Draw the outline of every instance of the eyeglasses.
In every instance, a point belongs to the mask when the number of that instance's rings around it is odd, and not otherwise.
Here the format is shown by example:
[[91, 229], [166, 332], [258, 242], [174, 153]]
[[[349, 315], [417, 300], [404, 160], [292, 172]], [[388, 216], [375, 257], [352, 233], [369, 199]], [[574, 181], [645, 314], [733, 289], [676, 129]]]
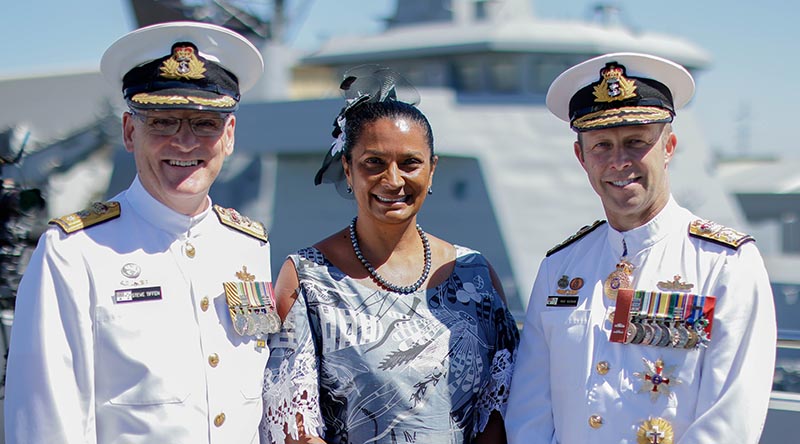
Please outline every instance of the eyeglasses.
[[135, 111], [131, 111], [132, 116], [145, 123], [149, 134], [161, 136], [172, 136], [178, 133], [182, 125], [183, 121], [187, 121], [192, 133], [198, 137], [216, 137], [223, 133], [227, 119], [230, 114], [221, 113], [215, 116], [208, 116], [188, 118], [162, 117], [149, 116]]

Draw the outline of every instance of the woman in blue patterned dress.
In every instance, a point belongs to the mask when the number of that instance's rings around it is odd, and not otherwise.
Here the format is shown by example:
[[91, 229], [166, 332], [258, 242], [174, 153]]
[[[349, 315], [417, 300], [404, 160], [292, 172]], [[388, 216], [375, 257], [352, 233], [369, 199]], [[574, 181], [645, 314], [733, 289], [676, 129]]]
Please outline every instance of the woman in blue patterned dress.
[[282, 331], [269, 337], [270, 357], [265, 377], [262, 442], [391, 443], [506, 443], [503, 422], [518, 337], [516, 326], [506, 307], [499, 280], [486, 259], [479, 253], [426, 234], [416, 223], [416, 216], [430, 191], [438, 157], [433, 152], [433, 133], [426, 117], [405, 96], [404, 81], [391, 70], [373, 66], [350, 71], [342, 84], [348, 102], [337, 119], [334, 132], [335, 141], [315, 181], [347, 184], [343, 195], [354, 197], [359, 210], [349, 226], [308, 248], [290, 255], [280, 272], [275, 289], [278, 311], [283, 321]]

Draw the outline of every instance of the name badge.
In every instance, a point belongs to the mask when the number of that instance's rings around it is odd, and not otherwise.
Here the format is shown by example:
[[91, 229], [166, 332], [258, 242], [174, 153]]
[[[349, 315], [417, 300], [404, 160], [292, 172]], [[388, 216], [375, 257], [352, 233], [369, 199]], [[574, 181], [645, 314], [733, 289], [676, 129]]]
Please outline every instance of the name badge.
[[160, 287], [148, 287], [144, 288], [136, 288], [115, 290], [114, 299], [115, 303], [123, 303], [153, 300], [162, 300], [162, 292]]
[[550, 307], [576, 307], [578, 304], [579, 296], [549, 296], [547, 299], [546, 305]]

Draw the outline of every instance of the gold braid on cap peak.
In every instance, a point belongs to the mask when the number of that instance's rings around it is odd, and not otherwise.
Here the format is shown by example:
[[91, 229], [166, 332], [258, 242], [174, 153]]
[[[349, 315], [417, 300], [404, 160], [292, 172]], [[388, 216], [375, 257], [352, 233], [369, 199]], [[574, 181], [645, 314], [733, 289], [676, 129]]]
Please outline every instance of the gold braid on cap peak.
[[131, 101], [142, 104], [169, 105], [194, 103], [200, 105], [214, 107], [221, 107], [221, 108], [234, 106], [236, 102], [233, 98], [226, 96], [212, 99], [192, 96], [181, 96], [177, 95], [163, 96], [145, 93], [140, 93], [131, 98]]
[[234, 99], [228, 96], [225, 96], [213, 99], [209, 99], [198, 97], [191, 96], [187, 96], [187, 99], [193, 103], [201, 105], [216, 107], [228, 107], [233, 106], [237, 103]]
[[171, 96], [162, 96], [145, 93], [134, 95], [130, 100], [137, 103], [146, 104], [156, 104], [160, 105], [171, 104], [185, 104], [190, 103], [186, 97], [173, 95]]
[[672, 117], [669, 111], [660, 108], [650, 107], [626, 107], [599, 111], [585, 115], [573, 121], [572, 126], [579, 129], [585, 129], [597, 127], [602, 127], [624, 122], [639, 123], [643, 123], [666, 120]]

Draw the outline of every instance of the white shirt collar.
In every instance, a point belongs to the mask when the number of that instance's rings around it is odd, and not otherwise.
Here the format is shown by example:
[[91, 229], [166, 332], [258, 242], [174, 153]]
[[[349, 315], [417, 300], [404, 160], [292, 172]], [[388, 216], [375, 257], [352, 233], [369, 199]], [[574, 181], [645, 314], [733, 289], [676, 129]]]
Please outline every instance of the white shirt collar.
[[207, 195], [208, 204], [207, 208], [201, 213], [195, 216], [188, 216], [177, 212], [168, 207], [154, 198], [142, 185], [137, 175], [129, 188], [125, 193], [126, 198], [135, 212], [141, 217], [160, 229], [172, 234], [178, 234], [185, 233], [196, 226], [206, 218], [210, 212], [212, 207], [211, 199]]
[[642, 226], [623, 232], [618, 231], [609, 225], [608, 232], [608, 243], [616, 257], [623, 257], [623, 238], [627, 247], [627, 257], [631, 258], [641, 251], [651, 246], [674, 232], [687, 229], [685, 221], [689, 212], [677, 204], [671, 194], [665, 207], [652, 219]]

